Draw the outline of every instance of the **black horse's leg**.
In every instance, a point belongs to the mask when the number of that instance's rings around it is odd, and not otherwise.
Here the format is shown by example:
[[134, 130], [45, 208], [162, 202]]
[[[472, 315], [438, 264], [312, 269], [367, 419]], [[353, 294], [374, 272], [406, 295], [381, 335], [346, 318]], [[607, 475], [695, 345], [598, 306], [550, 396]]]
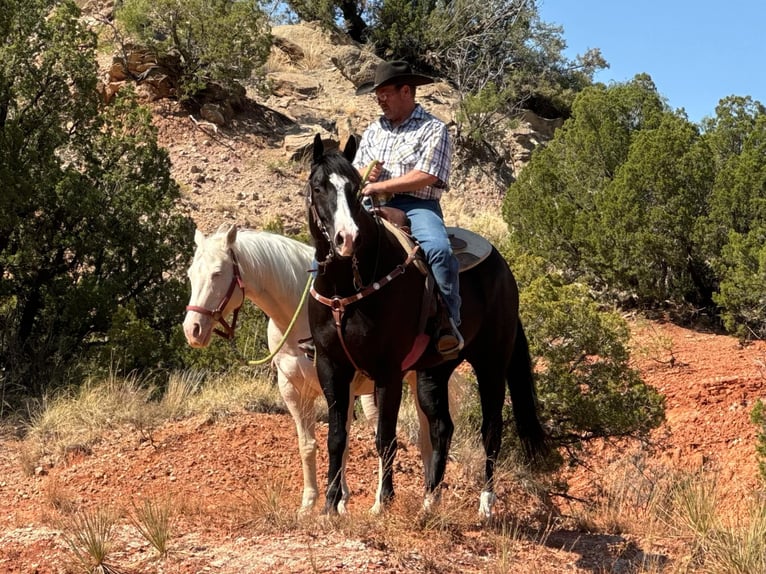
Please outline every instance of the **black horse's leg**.
[[493, 507], [496, 497], [494, 493], [494, 471], [501, 447], [503, 424], [502, 409], [505, 398], [505, 375], [501, 366], [493, 359], [484, 365], [473, 365], [476, 373], [478, 383], [482, 413], [482, 424], [481, 428], [482, 440], [485, 452], [485, 485], [480, 497], [479, 514], [488, 520], [491, 516]]
[[448, 386], [449, 378], [455, 365], [446, 368], [441, 366], [433, 369], [418, 372], [417, 394], [419, 403], [429, 423], [429, 431], [431, 443], [433, 448], [431, 465], [426, 469], [425, 484], [426, 498], [423, 505], [428, 509], [438, 498], [438, 487], [442, 482], [446, 468], [447, 457], [451, 443], [454, 427], [449, 410], [449, 397]]
[[327, 446], [329, 463], [326, 494], [325, 513], [336, 513], [342, 497], [342, 488], [343, 456], [347, 445], [348, 435], [346, 426], [350, 400], [350, 387], [354, 374], [354, 368], [347, 366], [331, 365], [325, 357], [317, 354], [317, 372], [328, 406], [328, 427]]
[[402, 373], [396, 373], [384, 380], [376, 379], [376, 393], [379, 412], [378, 419], [378, 429], [376, 435], [376, 448], [379, 456], [380, 466], [380, 487], [379, 491], [380, 497], [373, 510], [378, 511], [382, 510], [394, 497], [393, 473], [393, 463], [397, 449], [396, 431], [399, 411], [402, 395]]

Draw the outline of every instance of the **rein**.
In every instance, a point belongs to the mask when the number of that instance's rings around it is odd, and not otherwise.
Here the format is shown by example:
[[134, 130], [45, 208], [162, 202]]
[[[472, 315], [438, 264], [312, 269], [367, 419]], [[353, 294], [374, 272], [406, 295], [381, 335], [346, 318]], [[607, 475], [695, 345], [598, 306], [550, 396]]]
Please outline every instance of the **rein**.
[[[226, 293], [216, 309], [212, 311], [204, 307], [191, 305], [186, 306], [186, 311], [193, 311], [209, 317], [221, 324], [223, 329], [215, 327], [214, 332], [225, 339], [229, 340], [233, 340], [239, 312], [245, 298], [245, 291], [244, 284], [242, 280], [237, 260], [233, 250], [229, 250], [233, 263], [233, 273], [232, 280]], [[242, 303], [234, 309], [233, 314], [232, 325], [228, 324], [224, 317], [223, 312], [230, 301], [234, 291], [238, 286], [242, 292]]]
[[294, 314], [279, 343], [273, 351], [267, 356], [261, 359], [255, 360], [246, 360], [234, 345], [232, 339], [231, 343], [232, 348], [239, 358], [241, 362], [245, 363], [249, 366], [255, 366], [263, 364], [272, 360], [275, 355], [281, 350], [285, 343], [296, 322], [302, 308], [305, 303], [309, 289], [312, 284], [312, 277], [309, 273], [309, 276], [303, 291], [301, 298]]

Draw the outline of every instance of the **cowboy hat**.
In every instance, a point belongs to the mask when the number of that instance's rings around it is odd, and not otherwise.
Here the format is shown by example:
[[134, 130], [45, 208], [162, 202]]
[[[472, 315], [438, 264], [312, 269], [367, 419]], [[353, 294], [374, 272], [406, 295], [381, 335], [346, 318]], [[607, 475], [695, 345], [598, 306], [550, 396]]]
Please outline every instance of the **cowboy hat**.
[[413, 73], [409, 64], [404, 61], [394, 61], [390, 62], [382, 62], [376, 67], [374, 80], [361, 84], [356, 91], [356, 95], [362, 95], [374, 92], [377, 88], [393, 84], [418, 86], [433, 83], [433, 78], [419, 74]]

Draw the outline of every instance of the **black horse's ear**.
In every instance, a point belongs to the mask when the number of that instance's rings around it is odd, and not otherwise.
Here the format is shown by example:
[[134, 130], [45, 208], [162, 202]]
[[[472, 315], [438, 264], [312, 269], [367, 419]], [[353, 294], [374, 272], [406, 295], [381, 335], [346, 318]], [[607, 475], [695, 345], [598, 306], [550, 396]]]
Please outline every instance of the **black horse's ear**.
[[352, 162], [356, 154], [358, 147], [358, 136], [355, 134], [351, 134], [348, 139], [344, 148], [343, 153], [344, 157], [350, 162]]
[[324, 148], [321, 136], [318, 132], [315, 136], [313, 144], [313, 163], [315, 164], [319, 162], [324, 154]]

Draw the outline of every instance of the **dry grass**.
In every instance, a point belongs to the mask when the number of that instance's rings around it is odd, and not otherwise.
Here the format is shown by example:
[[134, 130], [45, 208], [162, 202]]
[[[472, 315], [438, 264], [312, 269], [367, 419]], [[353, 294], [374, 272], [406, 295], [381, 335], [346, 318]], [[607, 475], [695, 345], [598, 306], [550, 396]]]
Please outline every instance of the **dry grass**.
[[117, 515], [110, 509], [99, 508], [92, 511], [78, 511], [70, 515], [65, 515], [60, 522], [59, 527], [74, 559], [75, 566], [88, 574], [99, 571], [104, 572], [112, 571], [106, 563], [114, 543], [113, 534], [117, 519]]
[[686, 559], [690, 567], [712, 574], [761, 574], [766, 572], [766, 501], [762, 498], [743, 499], [740, 506], [725, 513], [719, 511], [717, 496], [717, 478], [713, 475], [700, 474], [688, 476], [681, 476], [675, 481], [659, 511], [660, 517], [675, 534], [685, 540], [689, 552]]
[[278, 532], [285, 532], [294, 530], [298, 525], [298, 516], [292, 508], [288, 508], [283, 502], [289, 498], [285, 492], [284, 483], [267, 483], [265, 487], [257, 489], [252, 487], [248, 487], [243, 498], [241, 511], [236, 513], [241, 517], [243, 523], [253, 525], [259, 529], [274, 530]]
[[658, 464], [650, 465], [644, 457], [632, 453], [615, 463], [601, 475], [596, 494], [588, 503], [575, 506], [572, 514], [577, 530], [631, 536], [642, 539], [647, 547], [656, 543], [680, 546], [687, 553], [670, 569], [666, 568], [656, 556], [641, 555], [634, 572], [649, 574], [657, 572], [703, 572], [707, 574], [763, 574], [766, 570], [766, 500], [756, 497], [743, 500], [740, 507], [723, 509], [718, 500], [716, 474], [701, 471], [695, 474], [684, 473]]
[[174, 503], [169, 497], [160, 499], [147, 499], [133, 505], [132, 511], [128, 516], [131, 523], [138, 530], [142, 537], [148, 541], [161, 557], [166, 556], [169, 550], [169, 545], [172, 533], [174, 518]]
[[86, 452], [107, 430], [127, 426], [138, 432], [144, 440], [151, 442], [154, 429], [167, 421], [189, 416], [202, 414], [216, 419], [246, 408], [258, 412], [285, 412], [283, 402], [276, 386], [265, 377], [253, 377], [245, 370], [207, 380], [201, 373], [188, 372], [171, 375], [164, 392], [157, 398], [158, 391], [151, 380], [133, 376], [123, 378], [114, 376], [100, 382], [91, 380], [75, 392], [65, 392], [53, 397], [45, 397], [33, 414], [19, 459], [25, 473], [31, 476], [46, 459], [50, 465], [63, 460], [74, 452]]
[[45, 397], [32, 417], [23, 449], [20, 456], [25, 472], [33, 472], [42, 458], [49, 457], [56, 461], [66, 458], [67, 454], [79, 450], [86, 450], [108, 429], [126, 425], [132, 426], [141, 433], [148, 432], [162, 415], [155, 410], [151, 398], [156, 388], [148, 381], [134, 376], [123, 378], [113, 376], [104, 381], [90, 380], [73, 392], [65, 392], [53, 397]]
[[[464, 491], [452, 489], [435, 511], [423, 515], [421, 495], [402, 491], [383, 517], [355, 514], [329, 518], [315, 515], [299, 517], [285, 501], [284, 484], [267, 484], [265, 489], [247, 491], [231, 514], [240, 527], [267, 534], [292, 532], [312, 538], [331, 531], [386, 551], [404, 571], [416, 561], [425, 572], [438, 571], [445, 548], [458, 542], [474, 551], [487, 553], [486, 573], [535, 572], [534, 566], [524, 571], [516, 557], [544, 552], [553, 525], [545, 523], [547, 483], [512, 460], [498, 465], [495, 477], [510, 511], [501, 511], [497, 522], [481, 525], [476, 518], [477, 496], [483, 477], [484, 459], [477, 428], [468, 428], [461, 413], [475, 398], [473, 377], [457, 375], [450, 384], [450, 398], [456, 424], [451, 456], [463, 475]], [[616, 462], [602, 475], [593, 498], [570, 512], [577, 531], [634, 537], [649, 545], [669, 539], [686, 549], [686, 557], [671, 571], [752, 574], [766, 572], [766, 505], [763, 500], [746, 500], [738, 511], [725, 515], [719, 509], [714, 476], [680, 474], [660, 465], [650, 466], [644, 452], [632, 452]], [[165, 421], [202, 413], [217, 418], [254, 404], [267, 405], [267, 410], [281, 407], [282, 400], [272, 381], [243, 372], [212, 379], [191, 373], [174, 375], [160, 397], [149, 380], [111, 377], [100, 384], [92, 381], [77, 392], [45, 400], [31, 425], [26, 441], [28, 454], [21, 459], [25, 467], [35, 467], [35, 456], [66, 456], [74, 445], [88, 445], [107, 430], [124, 424], [145, 435]], [[113, 530], [121, 515], [109, 509], [81, 510], [67, 490], [54, 481], [47, 484], [45, 495], [68, 544], [79, 568], [93, 570], [104, 564], [113, 546]], [[174, 515], [202, 518], [206, 510], [164, 500], [136, 500], [125, 517], [162, 557], [168, 553]], [[637, 574], [651, 574], [670, 571], [655, 557], [625, 548], [625, 558], [615, 558], [614, 572], [629, 570]], [[399, 433], [415, 443], [418, 428], [413, 401], [405, 400]], [[412, 539], [418, 539], [417, 557], [413, 556]], [[465, 533], [482, 532], [475, 541]]]

